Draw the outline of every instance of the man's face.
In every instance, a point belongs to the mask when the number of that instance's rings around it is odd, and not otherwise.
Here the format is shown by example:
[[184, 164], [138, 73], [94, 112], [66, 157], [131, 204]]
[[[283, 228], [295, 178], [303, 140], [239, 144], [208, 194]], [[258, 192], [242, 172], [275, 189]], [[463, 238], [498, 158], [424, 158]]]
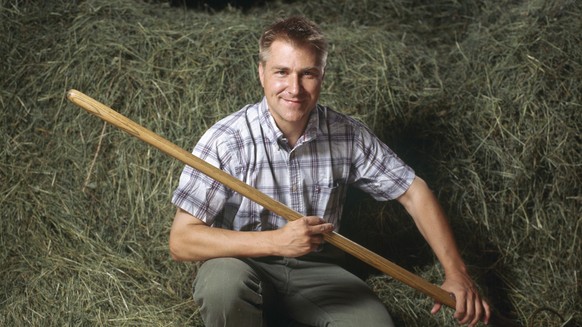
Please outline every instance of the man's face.
[[259, 74], [270, 111], [279, 127], [283, 133], [302, 133], [308, 121], [310, 112], [314, 109], [319, 98], [324, 72], [315, 52], [311, 48], [304, 46], [295, 46], [285, 41], [275, 40], [270, 47], [270, 53], [265, 63], [259, 65]]

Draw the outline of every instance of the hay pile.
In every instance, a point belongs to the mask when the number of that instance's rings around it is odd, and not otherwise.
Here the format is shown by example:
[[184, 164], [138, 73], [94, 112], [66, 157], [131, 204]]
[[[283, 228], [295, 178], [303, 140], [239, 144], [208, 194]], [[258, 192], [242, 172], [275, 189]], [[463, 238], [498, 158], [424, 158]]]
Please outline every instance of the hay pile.
[[[476, 279], [498, 309], [524, 323], [531, 321], [536, 326], [582, 325], [580, 269], [582, 262], [581, 170], [582, 76], [581, 4], [576, 1], [505, 1], [465, 3], [454, 1], [330, 1], [299, 3], [271, 2], [244, 10], [229, 8], [216, 12], [172, 7], [163, 1], [86, 0], [73, 2], [62, 0], [39, 2], [3, 0], [0, 10], [0, 134], [0, 326], [52, 326], [75, 325], [108, 326], [202, 326], [190, 293], [193, 266], [171, 262], [167, 249], [167, 237], [174, 211], [169, 201], [182, 165], [66, 102], [65, 91], [75, 87], [189, 150], [204, 130], [217, 119], [262, 96], [256, 76], [256, 43], [260, 29], [278, 15], [303, 14], [321, 23], [333, 46], [321, 101], [366, 122], [428, 181], [442, 202]], [[346, 213], [365, 222], [367, 233], [349, 220], [345, 233], [437, 284], [443, 274], [402, 210], [393, 204], [376, 204], [356, 193]], [[453, 324], [449, 314], [429, 315], [431, 300], [385, 276], [373, 275], [367, 279], [402, 326], [442, 326]], [[364, 275], [368, 271], [354, 263], [353, 269]]]

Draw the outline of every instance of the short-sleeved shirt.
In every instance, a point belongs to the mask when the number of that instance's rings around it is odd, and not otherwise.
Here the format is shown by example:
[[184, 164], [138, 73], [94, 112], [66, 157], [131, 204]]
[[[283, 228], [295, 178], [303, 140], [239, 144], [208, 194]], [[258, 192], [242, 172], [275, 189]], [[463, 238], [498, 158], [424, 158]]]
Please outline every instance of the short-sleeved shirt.
[[[278, 128], [268, 109], [266, 100], [247, 106], [219, 121], [204, 134], [193, 150], [193, 154], [228, 173], [305, 216], [318, 216], [335, 225], [337, 231], [340, 226], [340, 219], [347, 190], [350, 185], [362, 190], [378, 200], [393, 200], [407, 191], [415, 176], [414, 171], [407, 165], [386, 145], [377, 138], [363, 123], [329, 108], [318, 104], [310, 115], [306, 129], [293, 148], [289, 146], [283, 134]], [[172, 197], [172, 203], [214, 227], [244, 231], [274, 230], [285, 225], [286, 220], [226, 187], [189, 166], [185, 166], [179, 180], [179, 184]]]

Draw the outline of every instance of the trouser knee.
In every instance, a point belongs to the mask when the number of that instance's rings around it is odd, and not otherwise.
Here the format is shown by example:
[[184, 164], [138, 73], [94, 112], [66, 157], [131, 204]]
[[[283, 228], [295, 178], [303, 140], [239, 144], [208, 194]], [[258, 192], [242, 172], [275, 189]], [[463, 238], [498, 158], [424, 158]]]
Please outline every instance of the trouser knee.
[[222, 258], [206, 261], [198, 270], [194, 286], [194, 298], [200, 308], [201, 315], [207, 326], [228, 326], [232, 324], [239, 326], [260, 326], [262, 322], [262, 284], [260, 279], [251, 267], [239, 259], [231, 258]]

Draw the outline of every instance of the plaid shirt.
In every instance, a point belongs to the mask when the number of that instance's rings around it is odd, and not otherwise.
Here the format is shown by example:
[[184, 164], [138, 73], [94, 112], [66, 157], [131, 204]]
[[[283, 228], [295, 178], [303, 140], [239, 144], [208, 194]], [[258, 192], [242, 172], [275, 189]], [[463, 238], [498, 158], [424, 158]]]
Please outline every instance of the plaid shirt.
[[[193, 150], [193, 154], [252, 186], [301, 214], [319, 216], [334, 224], [337, 231], [348, 185], [354, 186], [368, 193], [378, 200], [390, 200], [398, 197], [406, 191], [415, 177], [413, 170], [403, 162], [384, 144], [376, 138], [368, 128], [358, 121], [320, 105], [312, 112], [306, 129], [294, 148], [290, 148], [268, 110], [266, 99], [259, 103], [249, 105], [221, 120], [207, 131]], [[179, 184], [173, 195], [172, 203], [212, 226], [235, 230], [270, 230], [280, 228], [286, 224], [286, 220], [282, 218], [190, 167], [186, 166], [181, 174]]]

